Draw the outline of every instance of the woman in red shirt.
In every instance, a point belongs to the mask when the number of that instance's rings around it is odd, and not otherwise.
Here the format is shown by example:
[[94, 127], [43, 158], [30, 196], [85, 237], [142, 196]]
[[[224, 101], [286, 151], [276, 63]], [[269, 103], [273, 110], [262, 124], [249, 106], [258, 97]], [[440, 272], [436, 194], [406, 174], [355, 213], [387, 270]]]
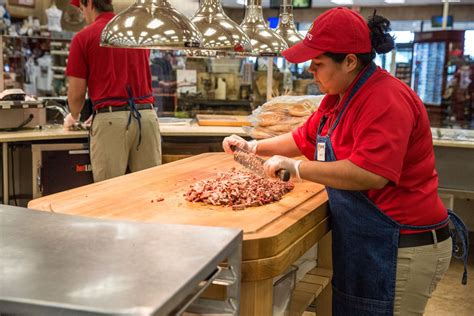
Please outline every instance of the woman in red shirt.
[[[278, 169], [287, 169], [295, 177], [324, 184], [328, 192], [331, 215], [333, 243], [333, 315], [422, 315], [428, 299], [448, 267], [451, 258], [452, 242], [448, 225], [448, 213], [437, 193], [438, 183], [429, 120], [423, 103], [409, 87], [373, 64], [375, 53], [387, 53], [394, 48], [393, 38], [388, 34], [390, 21], [374, 14], [367, 23], [359, 14], [346, 8], [335, 8], [324, 13], [316, 19], [302, 42], [283, 52], [283, 56], [290, 62], [297, 63], [312, 60], [310, 70], [321, 91], [326, 94], [318, 110], [300, 127], [291, 133], [265, 140], [248, 142], [235, 135], [224, 139], [223, 146], [225, 151], [231, 153], [230, 145], [242, 147], [259, 155], [272, 156], [264, 166], [267, 174], [274, 175]], [[297, 160], [287, 157], [296, 157], [303, 154], [310, 160]], [[462, 226], [459, 218], [452, 214], [453, 220]]]

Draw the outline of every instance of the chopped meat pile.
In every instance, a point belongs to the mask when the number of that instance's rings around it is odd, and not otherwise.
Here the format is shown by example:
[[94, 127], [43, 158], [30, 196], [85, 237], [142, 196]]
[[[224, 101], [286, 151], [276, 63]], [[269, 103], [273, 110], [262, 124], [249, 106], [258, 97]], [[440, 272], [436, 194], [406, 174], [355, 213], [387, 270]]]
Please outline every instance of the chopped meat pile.
[[200, 181], [190, 186], [190, 188], [184, 195], [187, 200], [193, 202], [203, 202], [207, 204], [217, 205], [230, 206], [235, 210], [240, 210], [250, 206], [258, 206], [274, 202], [280, 200], [283, 196], [294, 188], [293, 182], [284, 182], [278, 179], [264, 178], [249, 172], [233, 168], [228, 172], [219, 173], [217, 177], [212, 178]]

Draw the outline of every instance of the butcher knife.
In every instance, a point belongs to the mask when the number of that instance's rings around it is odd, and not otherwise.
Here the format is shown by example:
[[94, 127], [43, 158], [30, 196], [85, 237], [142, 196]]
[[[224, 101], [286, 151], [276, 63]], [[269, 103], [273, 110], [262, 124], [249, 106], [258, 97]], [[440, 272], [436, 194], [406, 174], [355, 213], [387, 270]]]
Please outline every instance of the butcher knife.
[[[266, 176], [263, 166], [265, 162], [265, 160], [252, 153], [237, 146], [231, 145], [231, 149], [234, 153], [234, 160], [246, 168], [250, 170], [256, 174], [266, 178]], [[287, 182], [290, 178], [290, 172], [285, 169], [280, 169], [276, 172], [276, 176], [283, 181]]]

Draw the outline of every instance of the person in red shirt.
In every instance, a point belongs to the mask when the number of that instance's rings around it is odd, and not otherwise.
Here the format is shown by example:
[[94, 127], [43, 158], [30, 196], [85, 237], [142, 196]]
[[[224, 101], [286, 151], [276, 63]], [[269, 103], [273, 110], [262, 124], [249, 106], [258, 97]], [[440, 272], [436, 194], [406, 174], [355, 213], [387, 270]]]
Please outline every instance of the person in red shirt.
[[100, 47], [101, 32], [114, 16], [111, 0], [72, 0], [70, 4], [80, 7], [88, 26], [76, 34], [71, 42], [66, 71], [69, 83], [68, 98], [70, 113], [65, 119], [64, 127], [68, 129], [78, 122], [87, 92], [94, 106], [94, 111], [90, 133], [90, 151], [93, 177], [96, 182], [125, 174], [128, 168], [132, 172], [152, 167], [161, 164], [161, 140], [157, 115], [153, 105], [151, 81], [151, 73], [149, 65], [149, 50]]
[[[358, 13], [346, 8], [334, 8], [324, 13], [316, 19], [302, 42], [283, 52], [283, 56], [290, 62], [295, 63], [311, 60], [310, 71], [321, 91], [326, 94], [318, 110], [300, 127], [290, 133], [264, 140], [248, 142], [234, 134], [223, 140], [223, 149], [232, 154], [232, 145], [241, 147], [259, 155], [273, 156], [263, 165], [267, 174], [274, 177], [278, 170], [286, 169], [296, 178], [324, 184], [328, 192], [333, 242], [333, 315], [422, 315], [429, 297], [448, 268], [452, 252], [452, 243], [447, 219], [451, 219], [463, 233], [468, 234], [457, 216], [445, 208], [437, 193], [438, 182], [429, 121], [424, 104], [408, 86], [374, 64], [375, 53], [386, 53], [393, 49], [394, 41], [389, 32], [390, 21], [374, 13], [367, 23]], [[305, 155], [308, 160], [291, 159], [301, 155]]]

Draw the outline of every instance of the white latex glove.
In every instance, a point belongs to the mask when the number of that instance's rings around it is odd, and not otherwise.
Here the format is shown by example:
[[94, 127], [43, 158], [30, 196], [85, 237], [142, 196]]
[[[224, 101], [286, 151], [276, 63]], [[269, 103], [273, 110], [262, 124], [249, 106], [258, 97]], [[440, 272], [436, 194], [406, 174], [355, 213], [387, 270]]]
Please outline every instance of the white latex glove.
[[63, 123], [64, 129], [68, 130], [76, 124], [78, 123], [79, 118], [77, 119], [73, 118], [72, 114], [70, 112], [64, 119], [64, 125]]
[[256, 153], [257, 144], [257, 140], [248, 141], [237, 135], [234, 134], [230, 136], [225, 138], [224, 137], [223, 143], [222, 143], [224, 151], [229, 154], [233, 154], [233, 152], [230, 147], [233, 145], [253, 153]]
[[299, 166], [303, 160], [297, 160], [282, 156], [276, 155], [266, 161], [263, 167], [267, 175], [272, 177], [276, 177], [276, 172], [281, 169], [285, 169], [288, 170], [293, 178], [301, 179], [299, 172]]

